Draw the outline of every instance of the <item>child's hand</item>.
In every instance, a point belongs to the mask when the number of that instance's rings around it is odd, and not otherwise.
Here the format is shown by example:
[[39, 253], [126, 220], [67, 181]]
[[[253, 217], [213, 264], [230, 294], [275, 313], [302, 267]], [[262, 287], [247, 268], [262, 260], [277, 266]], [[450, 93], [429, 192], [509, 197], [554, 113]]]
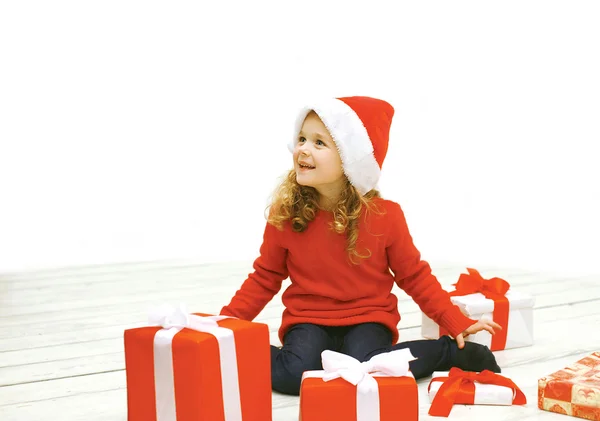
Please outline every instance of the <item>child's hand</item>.
[[474, 334], [482, 330], [485, 330], [489, 332], [493, 335], [495, 334], [494, 328], [501, 330], [502, 328], [500, 325], [490, 320], [483, 319], [479, 321], [472, 325], [463, 332], [456, 337], [456, 341], [459, 349], [464, 348], [465, 343], [464, 339], [471, 334]]

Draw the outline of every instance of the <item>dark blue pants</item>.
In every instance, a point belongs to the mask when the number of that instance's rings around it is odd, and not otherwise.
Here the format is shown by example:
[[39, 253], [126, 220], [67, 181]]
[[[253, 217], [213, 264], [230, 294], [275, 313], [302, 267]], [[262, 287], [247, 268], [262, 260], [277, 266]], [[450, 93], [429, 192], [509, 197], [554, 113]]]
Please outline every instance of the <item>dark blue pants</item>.
[[[464, 350], [458, 350], [457, 343], [446, 335], [437, 340], [419, 340], [400, 343], [392, 346], [392, 335], [388, 328], [379, 323], [365, 323], [351, 326], [331, 327], [309, 324], [299, 324], [291, 327], [285, 335], [282, 349], [271, 346], [272, 389], [281, 393], [299, 395], [302, 373], [309, 370], [322, 370], [321, 353], [327, 349], [339, 352], [353, 357], [363, 362], [378, 354], [408, 347], [417, 359], [410, 362], [410, 370], [417, 379], [429, 376], [435, 371], [447, 371], [453, 366], [474, 371], [489, 369], [496, 372], [500, 371], [496, 364], [495, 359], [489, 349], [480, 345], [467, 343]], [[477, 356], [478, 364], [471, 368], [466, 364], [460, 364], [460, 353], [465, 354], [463, 360], [469, 360], [467, 353], [475, 351], [482, 355]]]

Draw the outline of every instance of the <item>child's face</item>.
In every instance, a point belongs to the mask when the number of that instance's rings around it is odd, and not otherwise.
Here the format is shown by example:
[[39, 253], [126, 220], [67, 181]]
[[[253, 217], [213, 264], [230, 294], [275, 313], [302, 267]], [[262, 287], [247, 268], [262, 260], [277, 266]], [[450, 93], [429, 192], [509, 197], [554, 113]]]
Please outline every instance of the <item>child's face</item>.
[[316, 188], [319, 193], [328, 196], [335, 196], [341, 191], [344, 180], [344, 176], [341, 159], [334, 141], [325, 126], [316, 113], [312, 112], [307, 115], [301, 128], [293, 154], [294, 166], [299, 184]]

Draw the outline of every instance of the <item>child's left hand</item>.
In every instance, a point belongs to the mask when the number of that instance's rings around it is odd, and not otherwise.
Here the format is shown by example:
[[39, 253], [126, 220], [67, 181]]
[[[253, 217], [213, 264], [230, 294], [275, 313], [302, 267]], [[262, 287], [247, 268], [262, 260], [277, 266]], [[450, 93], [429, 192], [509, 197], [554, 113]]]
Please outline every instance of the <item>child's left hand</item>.
[[465, 343], [464, 338], [471, 334], [474, 334], [482, 330], [485, 330], [489, 332], [493, 335], [495, 334], [494, 328], [501, 330], [502, 328], [500, 325], [490, 320], [485, 320], [480, 320], [472, 325], [463, 332], [456, 337], [456, 341], [459, 349], [464, 348]]

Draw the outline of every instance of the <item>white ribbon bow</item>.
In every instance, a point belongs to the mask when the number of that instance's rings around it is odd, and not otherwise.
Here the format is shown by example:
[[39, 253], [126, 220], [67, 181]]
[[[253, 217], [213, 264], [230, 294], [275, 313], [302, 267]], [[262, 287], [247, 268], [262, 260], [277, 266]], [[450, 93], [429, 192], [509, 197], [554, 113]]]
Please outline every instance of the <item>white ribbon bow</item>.
[[226, 316], [200, 316], [188, 313], [185, 304], [180, 304], [178, 308], [164, 304], [149, 311], [148, 320], [150, 325], [157, 326], [161, 326], [166, 329], [173, 328], [177, 328], [181, 329], [186, 328], [192, 329], [197, 331], [210, 333], [210, 330], [219, 327], [217, 322], [232, 317]]
[[164, 327], [156, 332], [154, 339], [154, 366], [157, 421], [176, 421], [176, 406], [173, 367], [172, 342], [175, 335], [184, 328], [188, 328], [213, 335], [218, 340], [221, 374], [221, 381], [225, 421], [242, 421], [242, 417], [236, 352], [233, 332], [229, 329], [220, 327], [217, 322], [230, 317], [224, 316], [199, 316], [188, 313], [184, 305], [180, 304], [178, 308], [167, 305], [163, 305], [150, 311], [148, 318], [150, 325]]
[[368, 373], [382, 373], [388, 376], [400, 377], [409, 375], [409, 362], [416, 359], [411, 353], [409, 349], [402, 349], [376, 355], [368, 361], [362, 363], [350, 356], [329, 350], [322, 351], [322, 365], [327, 374], [323, 378], [327, 381], [340, 377], [352, 384], [357, 385], [367, 377], [373, 377]]
[[328, 350], [322, 352], [322, 363], [324, 371], [313, 371], [305, 372], [303, 378], [321, 378], [325, 381], [330, 381], [337, 378], [342, 378], [353, 385], [357, 386], [357, 421], [380, 421], [379, 391], [378, 384], [373, 375], [399, 377], [412, 376], [409, 369], [409, 362], [416, 359], [408, 349], [402, 349], [376, 355], [368, 361], [361, 363], [356, 359], [347, 355]]

